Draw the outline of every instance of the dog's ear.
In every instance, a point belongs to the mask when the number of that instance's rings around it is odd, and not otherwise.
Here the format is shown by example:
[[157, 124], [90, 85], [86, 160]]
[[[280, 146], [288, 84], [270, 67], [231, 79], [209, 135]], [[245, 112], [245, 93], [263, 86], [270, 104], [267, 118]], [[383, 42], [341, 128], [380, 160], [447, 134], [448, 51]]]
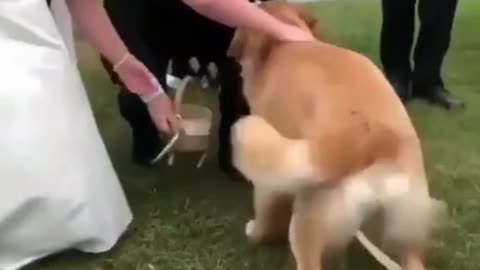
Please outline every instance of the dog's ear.
[[270, 53], [271, 49], [278, 41], [272, 38], [268, 35], [251, 31], [244, 29], [239, 29], [235, 34], [227, 51], [227, 56], [232, 57], [239, 63], [247, 58], [251, 59], [255, 59], [256, 63], [260, 65], [263, 61], [267, 59]]
[[317, 39], [321, 40], [323, 39], [323, 35], [322, 35], [318, 26], [318, 21], [316, 17], [311, 13], [302, 5], [298, 4], [292, 4], [293, 7], [298, 17], [305, 23], [312, 33]]
[[234, 36], [227, 51], [227, 56], [232, 57], [237, 61], [240, 61], [243, 57], [246, 46], [247, 38], [245, 31], [245, 30], [241, 29], [237, 29], [235, 32]]

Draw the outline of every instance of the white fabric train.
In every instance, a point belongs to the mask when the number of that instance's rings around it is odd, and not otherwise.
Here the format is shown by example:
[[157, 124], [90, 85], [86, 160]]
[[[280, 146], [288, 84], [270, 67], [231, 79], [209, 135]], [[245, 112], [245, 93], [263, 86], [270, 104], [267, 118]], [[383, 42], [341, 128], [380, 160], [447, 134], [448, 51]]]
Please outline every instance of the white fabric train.
[[64, 0], [53, 0], [52, 6], [55, 20], [50, 13], [44, 0], [0, 0], [0, 209], [0, 270], [14, 270], [48, 255], [72, 248], [87, 252], [103, 252], [112, 248], [131, 222], [132, 216], [126, 199], [99, 133], [76, 63], [70, 19]]

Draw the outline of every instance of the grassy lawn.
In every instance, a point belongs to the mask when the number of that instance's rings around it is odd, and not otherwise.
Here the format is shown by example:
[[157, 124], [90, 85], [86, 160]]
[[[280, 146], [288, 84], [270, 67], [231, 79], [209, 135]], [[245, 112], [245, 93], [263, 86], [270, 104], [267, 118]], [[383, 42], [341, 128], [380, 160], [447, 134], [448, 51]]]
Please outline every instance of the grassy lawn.
[[[271, 270], [294, 269], [294, 262], [287, 245], [272, 247], [260, 247], [249, 245], [244, 236], [244, 225], [251, 215], [251, 190], [247, 185], [230, 181], [217, 171], [215, 157], [211, 157], [203, 169], [197, 170], [191, 157], [180, 158], [172, 168], [161, 165], [149, 170], [135, 167], [129, 160], [130, 135], [126, 125], [120, 117], [117, 109], [114, 89], [91, 52], [80, 44], [80, 54], [82, 70], [99, 126], [126, 192], [135, 216], [134, 222], [126, 235], [114, 250], [105, 254], [91, 255], [69, 252], [54, 256], [29, 267], [27, 269], [60, 270], [80, 270], [109, 269], [134, 270], [238, 270], [242, 269]], [[451, 49], [445, 65], [445, 78], [452, 91], [459, 95], [469, 103], [465, 112], [449, 113], [417, 102], [408, 106], [423, 140], [433, 195], [448, 200], [451, 218], [446, 231], [435, 244], [429, 258], [430, 269], [447, 270], [477, 270], [480, 264], [480, 144], [477, 140], [480, 133], [480, 74], [480, 2], [476, 0], [462, 0], [460, 4]], [[334, 42], [362, 52], [377, 60], [380, 19], [380, 4], [378, 0], [325, 2], [313, 5], [312, 9], [324, 23], [321, 26]], [[364, 252], [357, 251], [350, 255], [354, 269], [379, 269]], [[204, 101], [216, 108], [215, 94], [212, 90]]]

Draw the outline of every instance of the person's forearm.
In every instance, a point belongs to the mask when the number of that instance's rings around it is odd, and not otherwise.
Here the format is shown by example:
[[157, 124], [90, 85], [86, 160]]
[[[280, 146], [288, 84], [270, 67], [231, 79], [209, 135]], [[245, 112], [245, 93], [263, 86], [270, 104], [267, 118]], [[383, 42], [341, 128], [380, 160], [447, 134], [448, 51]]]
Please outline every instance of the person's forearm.
[[274, 35], [278, 32], [282, 25], [282, 23], [272, 16], [264, 11], [260, 8], [247, 0], [182, 0], [188, 5], [201, 14], [210, 18], [211, 19], [223, 24], [233, 27], [246, 27]]
[[66, 0], [68, 6], [73, 19], [75, 23], [83, 35], [91, 45], [113, 64], [117, 63], [124, 57], [128, 50], [124, 43], [118, 35], [102, 5], [102, 0]]

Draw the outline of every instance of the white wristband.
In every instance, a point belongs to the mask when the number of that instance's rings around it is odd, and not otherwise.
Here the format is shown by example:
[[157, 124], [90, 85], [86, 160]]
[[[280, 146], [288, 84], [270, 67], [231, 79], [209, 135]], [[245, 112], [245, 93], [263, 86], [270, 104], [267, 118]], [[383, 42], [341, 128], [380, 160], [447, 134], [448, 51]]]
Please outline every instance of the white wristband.
[[153, 93], [149, 95], [140, 95], [140, 97], [145, 104], [148, 104], [154, 100], [154, 99], [163, 94], [165, 94], [165, 93], [162, 88], [163, 87], [158, 87], [156, 91]]

